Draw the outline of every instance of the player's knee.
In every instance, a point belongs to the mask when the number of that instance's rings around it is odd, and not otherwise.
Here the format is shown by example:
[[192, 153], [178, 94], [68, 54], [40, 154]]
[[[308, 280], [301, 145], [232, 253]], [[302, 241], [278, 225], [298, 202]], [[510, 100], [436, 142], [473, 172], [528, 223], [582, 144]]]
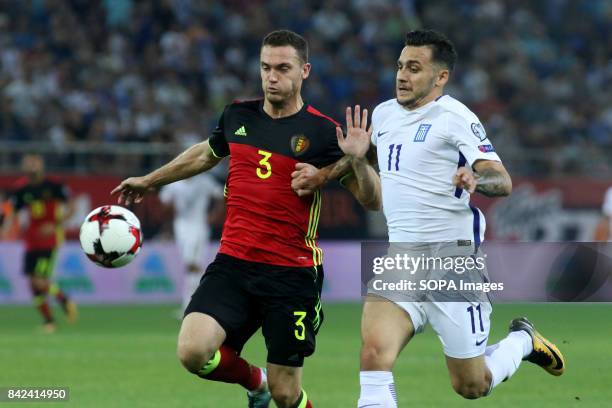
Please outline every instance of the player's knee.
[[361, 351], [361, 367], [365, 370], [391, 370], [394, 363], [395, 357], [381, 345], [376, 343], [369, 343], [367, 342], [363, 344]]
[[453, 387], [456, 393], [460, 395], [466, 399], [476, 399], [484, 396], [487, 394], [489, 387], [484, 381], [480, 382], [476, 381], [458, 381], [453, 383]]
[[287, 407], [291, 407], [300, 396], [301, 390], [299, 386], [291, 384], [284, 382], [270, 382], [268, 385], [272, 397], [278, 407], [283, 408]]
[[47, 281], [43, 278], [37, 277], [33, 277], [31, 281], [31, 284], [34, 290], [41, 292], [45, 290], [47, 286]]
[[204, 345], [188, 341], [179, 341], [177, 348], [177, 356], [182, 365], [190, 372], [196, 374], [200, 372], [204, 366], [213, 356], [216, 350], [210, 349]]

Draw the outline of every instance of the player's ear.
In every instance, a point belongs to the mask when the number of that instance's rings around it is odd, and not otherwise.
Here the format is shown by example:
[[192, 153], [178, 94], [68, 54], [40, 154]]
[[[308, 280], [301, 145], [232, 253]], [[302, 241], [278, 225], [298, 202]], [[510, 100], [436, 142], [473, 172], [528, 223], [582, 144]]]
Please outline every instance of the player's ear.
[[443, 68], [438, 71], [436, 79], [436, 86], [440, 87], [444, 87], [448, 81], [450, 73], [448, 69]]
[[311, 64], [309, 63], [305, 63], [302, 67], [302, 79], [305, 79], [309, 76], [311, 68]]

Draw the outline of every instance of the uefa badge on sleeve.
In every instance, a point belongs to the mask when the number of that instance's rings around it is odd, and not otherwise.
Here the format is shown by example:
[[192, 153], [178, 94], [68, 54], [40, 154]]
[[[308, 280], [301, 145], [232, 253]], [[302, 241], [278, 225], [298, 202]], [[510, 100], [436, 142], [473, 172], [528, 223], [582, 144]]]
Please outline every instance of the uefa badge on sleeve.
[[471, 129], [473, 133], [480, 141], [484, 141], [487, 137], [486, 133], [483, 126], [479, 123], [472, 123], [471, 125]]

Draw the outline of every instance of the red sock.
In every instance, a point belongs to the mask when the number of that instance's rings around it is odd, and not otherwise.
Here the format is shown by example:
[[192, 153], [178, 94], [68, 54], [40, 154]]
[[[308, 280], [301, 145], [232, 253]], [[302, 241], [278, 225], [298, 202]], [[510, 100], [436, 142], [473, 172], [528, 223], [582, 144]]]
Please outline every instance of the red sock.
[[313, 407], [310, 401], [308, 400], [305, 408], [313, 408]]
[[67, 297], [65, 296], [63, 292], [59, 291], [56, 295], [56, 300], [60, 302], [61, 303], [65, 303], [67, 301]]
[[[220, 359], [215, 367], [208, 368], [205, 366], [204, 370], [209, 372], [206, 374], [200, 374], [200, 377], [210, 380], [231, 383], [237, 383], [241, 385], [245, 388], [250, 391], [257, 389], [261, 384], [262, 379], [261, 370], [257, 367], [253, 366], [243, 359], [232, 349], [224, 345], [222, 345], [218, 352], [220, 355]], [[217, 353], [210, 364], [215, 364], [214, 360], [219, 357]]]
[[55, 293], [54, 292], [55, 298], [65, 311], [66, 310], [66, 306], [68, 301], [68, 297], [58, 288], [56, 292]]
[[37, 295], [34, 299], [37, 308], [43, 317], [45, 323], [49, 323], [53, 322], [53, 318], [51, 312], [47, 299], [45, 295]]
[[31, 283], [30, 288], [33, 298], [34, 304], [44, 319], [44, 323], [49, 323], [53, 322], [53, 318], [49, 304], [47, 298], [48, 288], [43, 290], [35, 288]]

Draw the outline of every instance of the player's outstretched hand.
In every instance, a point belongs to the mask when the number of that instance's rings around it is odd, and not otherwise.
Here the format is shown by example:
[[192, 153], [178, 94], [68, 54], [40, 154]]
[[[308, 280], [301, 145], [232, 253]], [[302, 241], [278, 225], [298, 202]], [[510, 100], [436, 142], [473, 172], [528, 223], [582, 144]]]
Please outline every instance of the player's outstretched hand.
[[300, 197], [312, 194], [317, 190], [325, 183], [325, 179], [316, 167], [307, 163], [298, 163], [294, 166], [296, 170], [290, 175], [292, 176], [291, 187], [296, 193]]
[[453, 184], [458, 187], [464, 189], [470, 193], [473, 194], [475, 190], [478, 183], [476, 178], [473, 172], [469, 169], [465, 167], [459, 167], [453, 177]]
[[345, 137], [340, 127], [336, 128], [337, 137], [339, 146], [345, 154], [359, 159], [364, 158], [370, 146], [370, 143], [372, 131], [372, 126], [367, 127], [368, 113], [367, 108], [360, 112], [360, 106], [356, 104], [354, 111], [354, 118], [353, 116], [351, 107], [347, 107], [346, 112], [347, 135]]
[[124, 205], [130, 205], [132, 202], [137, 203], [141, 202], [146, 193], [153, 190], [145, 178], [146, 177], [131, 177], [122, 181], [116, 188], [111, 191], [111, 195], [119, 193], [117, 203]]

